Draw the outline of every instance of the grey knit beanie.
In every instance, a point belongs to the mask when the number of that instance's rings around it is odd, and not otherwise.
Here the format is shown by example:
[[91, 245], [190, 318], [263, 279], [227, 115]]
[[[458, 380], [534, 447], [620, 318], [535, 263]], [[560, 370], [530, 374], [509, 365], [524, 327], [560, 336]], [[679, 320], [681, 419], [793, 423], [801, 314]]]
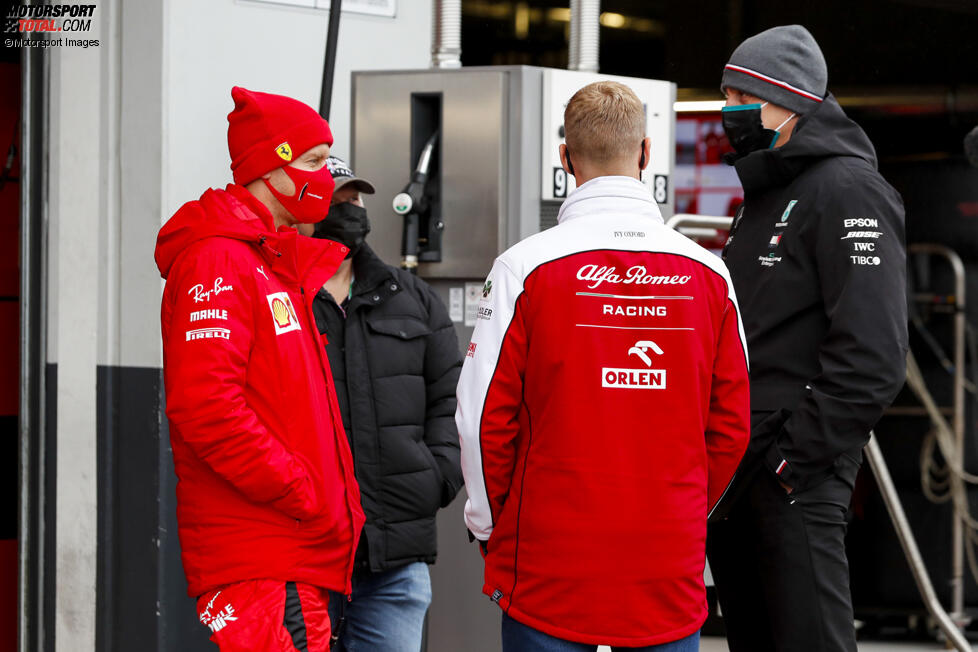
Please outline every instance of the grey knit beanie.
[[722, 89], [730, 87], [766, 100], [800, 114], [810, 111], [821, 103], [826, 94], [827, 80], [827, 69], [824, 57], [817, 43], [808, 30], [798, 24], [771, 28], [747, 39], [735, 49], [724, 69], [721, 85]]

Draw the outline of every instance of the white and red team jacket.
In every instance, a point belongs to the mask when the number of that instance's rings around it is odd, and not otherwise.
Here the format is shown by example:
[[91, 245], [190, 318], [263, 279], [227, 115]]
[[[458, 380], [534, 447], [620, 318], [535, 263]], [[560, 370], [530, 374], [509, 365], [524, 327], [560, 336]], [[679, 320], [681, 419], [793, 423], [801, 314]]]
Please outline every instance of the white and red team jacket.
[[486, 282], [458, 387], [457, 419], [467, 494], [465, 522], [475, 537], [487, 543], [484, 591], [513, 619], [558, 638], [586, 643], [636, 647], [675, 641], [699, 630], [708, 613], [703, 579], [707, 515], [730, 482], [749, 440], [748, 364], [745, 340], [733, 286], [722, 260], [666, 226], [645, 185], [630, 177], [600, 177], [578, 187], [563, 204], [555, 227], [524, 240], [498, 257]]

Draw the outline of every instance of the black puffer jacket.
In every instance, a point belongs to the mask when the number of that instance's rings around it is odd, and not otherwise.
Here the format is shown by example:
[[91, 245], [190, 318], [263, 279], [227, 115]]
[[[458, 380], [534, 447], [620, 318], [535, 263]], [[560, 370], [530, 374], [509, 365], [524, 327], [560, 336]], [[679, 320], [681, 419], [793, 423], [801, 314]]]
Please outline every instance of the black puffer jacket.
[[752, 411], [773, 413], [753, 432], [749, 456], [762, 456], [768, 468], [789, 485], [802, 491], [836, 471], [853, 480], [869, 432], [903, 385], [907, 347], [907, 316], [905, 290], [904, 210], [899, 194], [877, 173], [874, 148], [861, 128], [848, 118], [830, 94], [818, 108], [802, 117], [785, 147], [753, 152], [735, 163], [746, 197], [724, 252], [742, 312], [750, 359]]
[[453, 325], [442, 302], [425, 282], [402, 270], [387, 265], [365, 244], [353, 259], [355, 281], [350, 298], [341, 309], [324, 289], [313, 302], [318, 326], [329, 342], [326, 346], [344, 426], [350, 442], [363, 508], [367, 518], [357, 555], [359, 567], [378, 572], [416, 561], [435, 562], [436, 548], [435, 512], [452, 501], [462, 484], [458, 435], [454, 419], [456, 406], [455, 391], [462, 359]]

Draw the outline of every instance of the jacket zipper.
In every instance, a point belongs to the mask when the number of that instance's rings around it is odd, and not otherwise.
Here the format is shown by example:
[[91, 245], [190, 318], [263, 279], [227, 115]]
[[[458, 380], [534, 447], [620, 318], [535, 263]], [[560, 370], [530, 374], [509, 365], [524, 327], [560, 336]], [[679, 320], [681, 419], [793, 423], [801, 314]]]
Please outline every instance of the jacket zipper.
[[[342, 353], [347, 373], [347, 383], [349, 386], [349, 374], [350, 366], [347, 354], [349, 347], [347, 341], [347, 332], [346, 325], [353, 308], [352, 287], [351, 283], [351, 294], [347, 309], [345, 309], [339, 304], [336, 305], [343, 317], [343, 323], [342, 327], [344, 332], [343, 345], [343, 349]], [[350, 409], [349, 419], [351, 433], [349, 439], [350, 452], [354, 467], [354, 476], [357, 456], [355, 449], [355, 427], [353, 410]]]
[[[353, 469], [348, 470], [342, 460], [342, 454], [337, 439], [335, 422], [333, 426], [334, 447], [338, 455], [343, 475], [345, 495], [351, 528], [351, 543], [357, 540], [357, 531], [353, 508], [351, 504], [348, 488], [350, 480], [355, 482], [355, 478], [348, 477], [353, 474]], [[323, 371], [326, 382], [327, 395], [329, 395], [329, 384], [333, 382], [331, 376], [326, 377], [325, 372], [328, 365], [323, 362], [326, 355], [321, 340], [317, 340], [317, 352], [319, 356], [321, 370]], [[300, 281], [299, 287], [300, 293], [310, 324], [315, 325], [315, 315], [312, 309], [312, 302], [306, 300], [306, 294]], [[351, 579], [355, 564], [356, 546], [354, 545], [350, 552], [346, 576]], [[332, 401], [330, 404], [331, 420], [337, 415], [332, 415]], [[352, 600], [352, 583], [349, 596]], [[350, 457], [350, 462], [352, 467], [352, 447]], [[342, 421], [339, 426], [342, 428]]]
[[[343, 475], [344, 487], [346, 495], [346, 501], [351, 528], [351, 542], [357, 539], [356, 523], [348, 489], [350, 480], [355, 481], [352, 477], [352, 468], [348, 475], [346, 466], [342, 461], [342, 455], [338, 447], [334, 424], [334, 446], [338, 455]], [[325, 374], [327, 365], [324, 361], [325, 353], [321, 340], [317, 339], [316, 346], [320, 362], [320, 368], [323, 373], [327, 391], [327, 399], [329, 394], [329, 385], [333, 379]], [[314, 326], [316, 323], [311, 301], [307, 301], [305, 290], [300, 280], [299, 285], [300, 293], [306, 312], [308, 323]], [[352, 546], [346, 573], [346, 578], [351, 578], [355, 562], [356, 546]], [[259, 238], [259, 246], [268, 248], [278, 259], [283, 254], [266, 243], [267, 237], [262, 234]], [[351, 593], [347, 594], [348, 599], [352, 600], [352, 585], [350, 585]], [[302, 526], [298, 519], [296, 525], [297, 529]], [[351, 466], [352, 464], [352, 449], [351, 451]], [[333, 417], [331, 409], [331, 422]]]
[[739, 227], [743, 219], [745, 212], [745, 203], [742, 203], [734, 217], [728, 236], [727, 241], [723, 248], [721, 257], [725, 262], [727, 258], [727, 251], [730, 243], [733, 241], [735, 234]]

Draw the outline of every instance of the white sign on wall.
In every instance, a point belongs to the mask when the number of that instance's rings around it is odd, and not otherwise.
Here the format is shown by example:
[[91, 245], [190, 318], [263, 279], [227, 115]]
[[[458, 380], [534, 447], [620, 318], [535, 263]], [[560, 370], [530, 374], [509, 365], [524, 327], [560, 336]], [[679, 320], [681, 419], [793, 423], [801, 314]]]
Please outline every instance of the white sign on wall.
[[[342, 11], [347, 12], [392, 17], [396, 16], [396, 0], [342, 0]], [[330, 0], [251, 0], [257, 2], [328, 10], [330, 7]]]
[[462, 322], [465, 316], [464, 303], [465, 291], [463, 287], [451, 287], [449, 290], [449, 313], [450, 317], [453, 322]]
[[483, 283], [479, 282], [475, 283], [465, 283], [464, 325], [468, 327], [474, 327], [477, 319], [477, 311], [482, 294], [483, 287]]
[[[675, 107], [676, 85], [670, 82], [555, 69], [544, 70], [543, 80], [542, 199], [562, 201], [576, 186], [574, 178], [563, 170], [559, 156], [559, 145], [564, 143], [562, 126], [564, 109], [575, 92], [588, 84], [598, 81], [618, 81], [630, 87], [644, 104], [646, 111], [646, 135], [651, 138], [651, 160], [642, 177], [666, 217], [673, 213], [674, 195], [671, 176], [674, 168], [675, 154]], [[636, 143], [636, 158], [640, 152]]]

